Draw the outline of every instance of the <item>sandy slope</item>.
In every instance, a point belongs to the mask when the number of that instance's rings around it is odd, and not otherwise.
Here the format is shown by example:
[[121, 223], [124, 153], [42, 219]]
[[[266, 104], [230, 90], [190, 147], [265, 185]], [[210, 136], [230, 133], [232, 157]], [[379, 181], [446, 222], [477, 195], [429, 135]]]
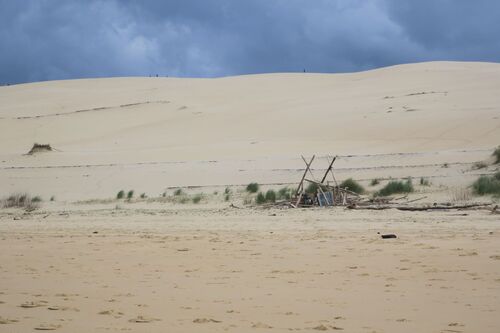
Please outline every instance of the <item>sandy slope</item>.
[[[243, 184], [252, 180], [267, 183], [296, 181], [297, 173], [289, 171], [303, 167], [300, 155], [327, 154], [355, 155], [397, 153], [423, 153], [419, 155], [376, 156], [362, 160], [340, 159], [337, 168], [348, 168], [403, 165], [427, 165], [450, 163], [468, 163], [487, 158], [489, 153], [500, 141], [500, 65], [484, 63], [455, 63], [437, 62], [398, 66], [360, 73], [331, 75], [317, 74], [274, 74], [211, 79], [139, 78], [121, 78], [48, 82], [0, 87], [0, 194], [21, 190], [39, 193], [45, 196], [55, 195], [62, 199], [73, 199], [111, 196], [123, 187], [153, 194], [161, 193], [165, 187], [180, 185]], [[35, 156], [23, 156], [34, 142], [50, 143], [57, 152]], [[410, 174], [406, 171], [392, 170], [384, 173], [360, 174], [358, 178], [393, 175], [404, 177]], [[424, 176], [433, 176], [433, 168], [419, 173]]]

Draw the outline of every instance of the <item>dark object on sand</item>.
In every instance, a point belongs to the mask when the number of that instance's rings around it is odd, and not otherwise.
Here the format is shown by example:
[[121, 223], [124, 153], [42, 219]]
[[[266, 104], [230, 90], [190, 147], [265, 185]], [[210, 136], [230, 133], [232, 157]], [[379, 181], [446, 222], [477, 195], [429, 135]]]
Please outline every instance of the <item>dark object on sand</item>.
[[387, 239], [396, 238], [398, 237], [394, 234], [385, 234], [381, 235], [382, 240], [383, 239]]
[[31, 149], [28, 153], [28, 155], [31, 155], [42, 152], [49, 152], [53, 151], [53, 148], [49, 145], [51, 144], [41, 144], [35, 143]]

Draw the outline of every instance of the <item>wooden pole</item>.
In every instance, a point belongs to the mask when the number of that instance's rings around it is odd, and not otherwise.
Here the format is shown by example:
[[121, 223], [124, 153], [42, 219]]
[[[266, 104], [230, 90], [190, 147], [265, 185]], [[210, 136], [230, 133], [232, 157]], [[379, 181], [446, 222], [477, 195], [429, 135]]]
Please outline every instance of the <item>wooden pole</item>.
[[302, 187], [303, 189], [303, 183], [308, 171], [309, 171], [311, 165], [314, 160], [315, 156], [314, 154], [308, 164], [306, 160], [305, 160], [303, 156], [301, 156], [304, 161], [306, 165], [306, 168], [300, 182], [295, 194], [296, 196], [300, 194]]
[[325, 181], [328, 174], [332, 168], [333, 164], [335, 161], [337, 157], [338, 156], [334, 157], [325, 173], [321, 181], [321, 183], [325, 183], [323, 182]]

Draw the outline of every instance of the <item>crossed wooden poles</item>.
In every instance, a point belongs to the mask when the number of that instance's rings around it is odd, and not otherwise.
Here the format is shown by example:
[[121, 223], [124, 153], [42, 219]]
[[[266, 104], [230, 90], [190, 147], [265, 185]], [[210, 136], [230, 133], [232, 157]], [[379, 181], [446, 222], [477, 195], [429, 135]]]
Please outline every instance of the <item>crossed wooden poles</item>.
[[[337, 197], [340, 204], [345, 206], [347, 203], [347, 194], [358, 196], [358, 194], [348, 190], [340, 188], [337, 183], [335, 176], [333, 172], [333, 165], [337, 158], [337, 155], [333, 158], [328, 157], [329, 166], [322, 177], [321, 181], [317, 181], [314, 175], [311, 170], [311, 166], [315, 158], [314, 154], [309, 162], [302, 156], [301, 157], [304, 162], [306, 166], [305, 170], [295, 193], [296, 203], [295, 201], [294, 207], [299, 207], [302, 199], [305, 192], [304, 187], [304, 182], [311, 183], [317, 185], [318, 189], [318, 196], [322, 197], [326, 205], [335, 205], [335, 197]], [[325, 183], [328, 174], [331, 174], [335, 187]], [[328, 189], [332, 191], [332, 196], [331, 201], [324, 191], [324, 189]], [[307, 179], [306, 177], [309, 172], [312, 179]]]

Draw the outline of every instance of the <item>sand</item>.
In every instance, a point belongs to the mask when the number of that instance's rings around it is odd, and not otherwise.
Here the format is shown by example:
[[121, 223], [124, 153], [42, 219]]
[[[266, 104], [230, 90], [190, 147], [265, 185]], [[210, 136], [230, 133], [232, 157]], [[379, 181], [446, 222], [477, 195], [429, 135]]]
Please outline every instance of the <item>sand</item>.
[[[152, 332], [231, 332], [343, 330], [347, 332], [497, 332], [500, 324], [498, 313], [500, 301], [500, 228], [498, 217], [483, 211], [423, 213], [345, 211], [341, 208], [332, 210], [256, 210], [187, 208], [183, 210], [148, 208], [131, 206], [125, 209], [70, 211], [32, 214], [15, 220], [4, 213], [0, 218], [0, 286], [0, 316], [15, 323], [0, 325], [1, 332], [26, 332], [43, 325], [52, 325], [65, 332], [113, 331]], [[376, 232], [397, 234], [398, 238], [383, 240]]]
[[[500, 301], [500, 217], [486, 210], [418, 212], [384, 211], [351, 211], [340, 207], [332, 209], [264, 209], [247, 204], [254, 196], [245, 192], [245, 185], [255, 180], [263, 190], [296, 186], [304, 167], [301, 157], [316, 155], [313, 172], [319, 179], [331, 156], [339, 155], [333, 167], [338, 180], [355, 178], [372, 194], [390, 180], [413, 177], [416, 191], [407, 197], [417, 204], [491, 202], [499, 199], [472, 196], [468, 187], [479, 176], [499, 171], [490, 154], [500, 143], [500, 64], [435, 62], [397, 66], [354, 74], [268, 74], [214, 79], [122, 78], [46, 82], [0, 87], [0, 198], [15, 192], [27, 192], [43, 199], [39, 209], [29, 212], [16, 208], [0, 209], [0, 333], [51, 330], [62, 332], [116, 331], [149, 332], [271, 332], [275, 331], [416, 332], [498, 332]], [[52, 150], [27, 155], [34, 143], [49, 144]], [[133, 200], [114, 199], [119, 190], [135, 190]], [[378, 233], [396, 233], [397, 239], [382, 239]], [[185, 195], [175, 196], [173, 191], [182, 186]], [[192, 203], [195, 194], [202, 194], [200, 204]], [[380, 185], [369, 185], [374, 178], [380, 179]]]
[[[347, 169], [345, 175], [361, 179], [391, 175], [395, 177], [445, 175], [444, 179], [462, 174], [462, 166], [487, 158], [500, 142], [500, 65], [487, 63], [456, 63], [439, 62], [396, 66], [367, 72], [348, 74], [274, 74], [208, 79], [144, 78], [121, 78], [48, 82], [0, 87], [0, 196], [21, 190], [63, 200], [75, 200], [112, 197], [123, 187], [156, 196], [170, 186], [235, 185], [256, 181], [262, 184], [295, 182], [303, 165], [300, 155], [322, 157], [315, 168], [327, 168], [326, 155], [341, 155], [335, 166], [339, 171]], [[50, 144], [55, 152], [25, 156], [34, 143]], [[422, 166], [423, 170], [373, 170], [377, 167], [393, 168], [401, 165]], [[445, 163], [460, 169], [437, 170], [436, 166]], [[471, 180], [457, 177], [450, 182], [462, 184]]]

